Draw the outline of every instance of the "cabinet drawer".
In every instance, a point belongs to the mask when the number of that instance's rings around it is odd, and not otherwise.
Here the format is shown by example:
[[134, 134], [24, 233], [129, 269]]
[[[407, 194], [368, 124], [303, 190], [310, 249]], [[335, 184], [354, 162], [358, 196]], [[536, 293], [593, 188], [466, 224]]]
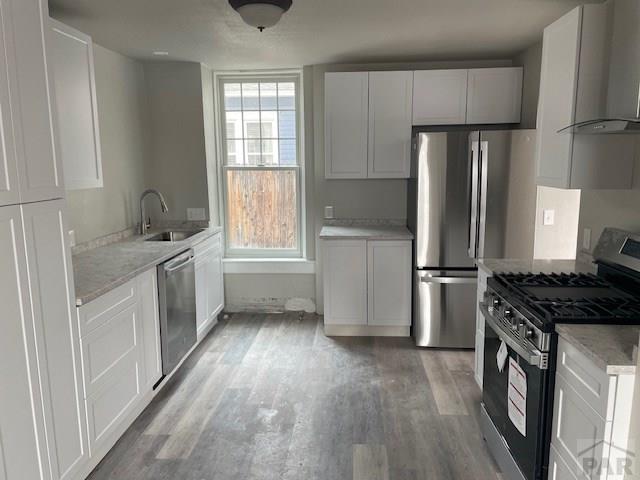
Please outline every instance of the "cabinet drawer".
[[82, 337], [104, 324], [116, 315], [131, 305], [135, 304], [137, 300], [137, 290], [136, 281], [135, 279], [120, 286], [85, 305], [79, 307], [80, 333]]
[[609, 402], [609, 392], [615, 393], [615, 387], [616, 377], [610, 376], [600, 369], [583, 354], [560, 336], [558, 344], [557, 374], [562, 376], [569, 385], [605, 420], [612, 420], [613, 410], [607, 408], [610, 403], [612, 407], [614, 402]]
[[87, 399], [87, 411], [89, 431], [89, 441], [90, 449], [93, 455], [101, 442], [106, 441], [111, 434], [118, 435], [123, 428], [121, 423], [130, 411], [132, 407], [139, 397], [140, 391], [138, 379], [140, 374], [137, 362], [133, 360], [129, 362], [124, 362], [117, 369], [116, 375], [106, 384]]
[[128, 362], [137, 363], [138, 359], [137, 354], [137, 323], [138, 304], [133, 304], [96, 329], [87, 334], [81, 341], [84, 364], [85, 386], [86, 396], [90, 396], [103, 384], [109, 382], [109, 378], [121, 363]]
[[553, 415], [553, 426], [551, 440], [552, 445], [563, 458], [571, 472], [577, 477], [584, 477], [583, 461], [590, 459], [602, 459], [603, 445], [609, 441], [607, 422], [591, 408], [590, 402], [579, 395], [569, 384], [565, 378], [557, 373]]

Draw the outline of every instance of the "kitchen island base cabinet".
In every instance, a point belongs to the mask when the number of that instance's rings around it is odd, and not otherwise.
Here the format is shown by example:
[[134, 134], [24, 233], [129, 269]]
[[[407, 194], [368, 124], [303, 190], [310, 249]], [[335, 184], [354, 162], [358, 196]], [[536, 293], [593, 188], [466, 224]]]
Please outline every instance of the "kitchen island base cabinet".
[[326, 335], [347, 336], [365, 335], [380, 336], [408, 336], [411, 322], [411, 241], [371, 240], [325, 240], [323, 244], [324, 306], [324, 326]]

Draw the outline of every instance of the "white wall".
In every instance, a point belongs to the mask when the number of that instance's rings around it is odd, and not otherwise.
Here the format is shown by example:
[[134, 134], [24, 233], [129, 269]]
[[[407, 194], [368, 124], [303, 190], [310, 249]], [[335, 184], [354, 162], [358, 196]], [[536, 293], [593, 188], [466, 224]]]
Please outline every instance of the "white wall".
[[[546, 187], [537, 187], [537, 201], [535, 223], [535, 234], [534, 259], [575, 259], [577, 250], [577, 237], [581, 194], [581, 190], [569, 190]], [[555, 220], [553, 225], [543, 225], [543, 210], [554, 210]]]
[[94, 58], [104, 184], [102, 189], [72, 190], [67, 192], [70, 228], [76, 231], [76, 241], [80, 243], [134, 226], [138, 221], [138, 198], [144, 187], [144, 160], [147, 155], [145, 140], [146, 116], [146, 101], [143, 66], [138, 62], [94, 44]]
[[152, 62], [144, 64], [144, 68], [149, 106], [149, 124], [150, 130], [149, 141], [150, 153], [147, 160], [147, 186], [161, 191], [165, 197], [170, 211], [166, 214], [161, 214], [158, 202], [149, 199], [148, 211], [154, 220], [187, 220], [187, 207], [204, 208], [209, 220], [209, 202], [207, 180], [202, 81], [201, 64], [189, 62]]

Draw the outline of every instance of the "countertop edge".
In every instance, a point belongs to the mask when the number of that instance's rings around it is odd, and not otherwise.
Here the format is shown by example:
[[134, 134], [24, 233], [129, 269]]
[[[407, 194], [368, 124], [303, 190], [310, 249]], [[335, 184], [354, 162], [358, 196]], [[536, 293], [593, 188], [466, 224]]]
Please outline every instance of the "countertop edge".
[[569, 327], [572, 325], [559, 325], [557, 328], [558, 335], [565, 340], [596, 365], [602, 371], [606, 372], [607, 375], [635, 375], [637, 372], [637, 365], [632, 363], [624, 365], [620, 364], [612, 364], [604, 359], [587, 346], [578, 338], [571, 334]]
[[[186, 250], [193, 247], [206, 240], [223, 231], [222, 227], [211, 227], [199, 233], [188, 239], [181, 242], [174, 242], [174, 247], [156, 258], [155, 260], [133, 270], [121, 276], [117, 280], [107, 284], [102, 288], [98, 289], [80, 297], [76, 296], [75, 306], [78, 308], [82, 307], [133, 279], [143, 273], [153, 268]], [[135, 239], [137, 240], [124, 240], [134, 242], [143, 240]]]

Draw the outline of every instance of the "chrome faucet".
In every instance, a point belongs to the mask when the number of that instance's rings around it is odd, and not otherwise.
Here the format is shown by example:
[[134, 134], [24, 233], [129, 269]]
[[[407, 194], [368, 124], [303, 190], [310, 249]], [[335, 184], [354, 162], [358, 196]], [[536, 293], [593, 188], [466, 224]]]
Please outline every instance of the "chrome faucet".
[[154, 189], [146, 189], [142, 194], [140, 198], [140, 235], [146, 235], [147, 231], [150, 227], [150, 219], [147, 221], [145, 213], [144, 201], [147, 195], [152, 194], [156, 195], [160, 201], [162, 213], [168, 212], [168, 208], [163, 196], [158, 190]]

